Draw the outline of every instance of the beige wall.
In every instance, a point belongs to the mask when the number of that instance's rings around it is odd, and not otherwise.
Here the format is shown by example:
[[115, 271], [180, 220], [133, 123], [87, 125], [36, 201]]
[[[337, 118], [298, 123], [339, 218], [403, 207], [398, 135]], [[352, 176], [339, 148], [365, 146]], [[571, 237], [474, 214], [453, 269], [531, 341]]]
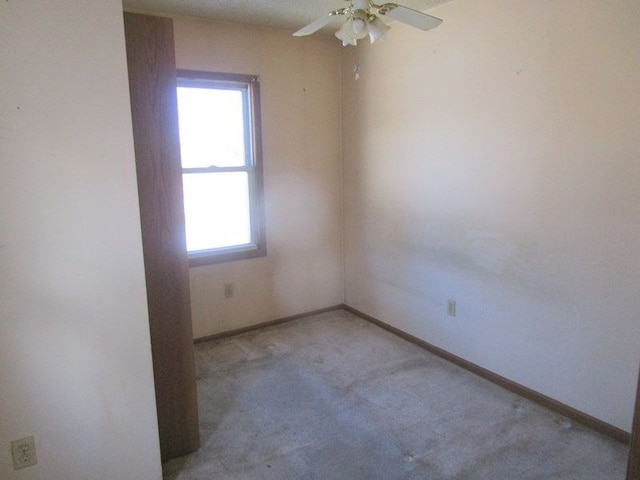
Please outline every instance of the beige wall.
[[[174, 20], [176, 52], [178, 68], [252, 74], [260, 75], [266, 206], [268, 256], [263, 258], [194, 268], [190, 272], [194, 337], [200, 337], [338, 304], [343, 302], [341, 226], [342, 219], [341, 174], [340, 46], [331, 39], [317, 37], [293, 38], [289, 32], [182, 18]], [[234, 298], [224, 299], [224, 283], [234, 282]]]
[[[396, 25], [384, 43], [344, 50], [345, 211], [346, 303], [466, 359], [621, 428], [630, 430], [640, 346], [640, 249], [640, 34], [640, 2], [634, 1], [563, 0], [559, 1], [459, 0], [429, 12], [445, 20], [438, 29], [426, 33]], [[446, 316], [447, 299], [457, 300], [457, 318]], [[356, 82], [351, 72], [355, 63], [362, 64], [361, 79]]]
[[[195, 335], [201, 336], [343, 302], [341, 142], [344, 137], [346, 303], [465, 358], [624, 429], [630, 428], [638, 359], [640, 255], [637, 248], [640, 231], [639, 40], [640, 8], [637, 2], [460, 0], [431, 11], [445, 19], [443, 26], [426, 34], [397, 25], [384, 43], [341, 50], [335, 39], [314, 37], [293, 40], [286, 32], [178, 19], [175, 26], [179, 67], [255, 73], [261, 76], [269, 257], [191, 269]], [[40, 464], [17, 473], [6, 450], [0, 457], [1, 478], [161, 478], [141, 251], [120, 2], [57, 1], [55, 6], [25, 0], [2, 5], [0, 39], [0, 293], [0, 444], [34, 433]], [[446, 299], [458, 300], [458, 317], [446, 317]], [[235, 298], [223, 299], [223, 282], [235, 282]], [[353, 81], [353, 64], [362, 64], [361, 80]]]
[[[149, 337], [123, 31], [122, 9], [120, 0], [43, 2], [38, 0], [2, 2], [0, 18], [0, 246], [0, 479], [161, 479], [161, 473]], [[16, 472], [11, 463], [9, 441], [34, 434], [39, 464]]]

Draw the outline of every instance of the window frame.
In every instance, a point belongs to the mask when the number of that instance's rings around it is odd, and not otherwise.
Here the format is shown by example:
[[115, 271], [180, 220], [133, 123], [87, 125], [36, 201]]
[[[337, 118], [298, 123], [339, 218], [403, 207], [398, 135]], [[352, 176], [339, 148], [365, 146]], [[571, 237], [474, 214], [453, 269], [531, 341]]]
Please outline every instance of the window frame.
[[184, 168], [181, 163], [182, 175], [202, 173], [247, 172], [249, 181], [249, 203], [250, 215], [251, 243], [247, 244], [191, 252], [187, 251], [189, 266], [192, 267], [248, 259], [262, 257], [267, 255], [266, 242], [266, 226], [264, 210], [264, 193], [261, 120], [259, 77], [254, 75], [178, 69], [176, 75], [176, 88], [188, 86], [211, 88], [221, 88], [240, 85], [247, 88], [249, 119], [245, 118], [245, 125], [249, 127], [249, 138], [245, 140], [248, 151], [246, 156], [251, 160], [243, 166], [221, 167]]

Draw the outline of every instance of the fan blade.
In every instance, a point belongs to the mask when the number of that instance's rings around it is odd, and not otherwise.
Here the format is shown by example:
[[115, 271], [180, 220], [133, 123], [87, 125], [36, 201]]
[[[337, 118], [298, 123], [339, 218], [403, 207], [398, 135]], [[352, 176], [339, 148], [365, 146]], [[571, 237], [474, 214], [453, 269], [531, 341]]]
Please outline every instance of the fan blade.
[[441, 19], [432, 16], [397, 4], [389, 3], [381, 6], [378, 12], [380, 14], [425, 31], [435, 28], [442, 23]]
[[297, 31], [292, 36], [306, 36], [314, 33], [329, 24], [333, 16], [338, 15], [343, 15], [346, 9], [341, 9], [329, 13], [329, 14], [318, 19]]

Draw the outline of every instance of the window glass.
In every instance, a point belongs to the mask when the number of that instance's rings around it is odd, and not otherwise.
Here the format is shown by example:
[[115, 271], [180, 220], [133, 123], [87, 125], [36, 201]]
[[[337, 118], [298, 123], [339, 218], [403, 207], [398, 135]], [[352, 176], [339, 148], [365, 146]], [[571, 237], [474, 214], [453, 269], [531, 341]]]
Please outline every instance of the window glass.
[[266, 255], [263, 199], [259, 112], [259, 84], [254, 76], [188, 71], [178, 71], [177, 93], [183, 184], [186, 236], [190, 265], [198, 265]]
[[246, 164], [245, 139], [244, 96], [246, 93], [242, 89], [210, 88], [188, 87], [184, 86], [177, 89], [179, 113], [180, 145], [183, 168], [191, 168], [216, 166], [220, 167], [239, 166]]
[[248, 174], [244, 172], [229, 172], [225, 173], [183, 174], [184, 202], [188, 251], [197, 251], [235, 246], [242, 246], [251, 244], [251, 233]]

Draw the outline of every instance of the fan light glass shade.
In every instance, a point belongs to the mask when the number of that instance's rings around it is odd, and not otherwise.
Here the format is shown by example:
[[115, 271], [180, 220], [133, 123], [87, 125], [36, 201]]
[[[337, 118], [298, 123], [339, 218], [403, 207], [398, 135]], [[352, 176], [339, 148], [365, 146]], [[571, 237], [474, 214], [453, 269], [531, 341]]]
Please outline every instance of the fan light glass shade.
[[352, 23], [353, 21], [351, 17], [344, 22], [342, 26], [335, 34], [336, 37], [342, 41], [343, 46], [350, 45], [357, 45], [357, 39], [355, 38], [355, 34]]
[[353, 17], [352, 20], [353, 30], [357, 38], [361, 38], [360, 36], [366, 28], [367, 26], [366, 20], [360, 17]]
[[387, 24], [382, 21], [378, 16], [372, 15], [360, 14], [356, 13], [345, 21], [341, 28], [336, 32], [335, 36], [342, 41], [343, 46], [350, 45], [357, 46], [357, 40], [362, 39], [369, 36], [371, 44], [378, 40], [383, 40], [384, 35], [390, 28]]
[[376, 15], [372, 21], [368, 23], [368, 31], [370, 39], [370, 43], [374, 44], [373, 43], [378, 40], [383, 41], [385, 33], [391, 28]]

